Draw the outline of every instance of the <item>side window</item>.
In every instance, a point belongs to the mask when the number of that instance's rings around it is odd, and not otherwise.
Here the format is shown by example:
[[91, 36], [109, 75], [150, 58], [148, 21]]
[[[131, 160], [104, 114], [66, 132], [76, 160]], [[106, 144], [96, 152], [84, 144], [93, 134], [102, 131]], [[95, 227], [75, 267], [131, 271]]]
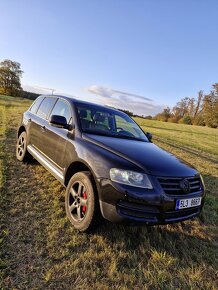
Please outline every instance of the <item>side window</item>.
[[44, 97], [42, 96], [39, 97], [35, 100], [30, 108], [30, 111], [35, 114], [37, 112], [38, 108], [42, 101]]
[[57, 99], [53, 97], [46, 97], [42, 102], [40, 105], [40, 106], [37, 112], [37, 115], [45, 119], [47, 119]]
[[97, 130], [107, 130], [105, 131], [113, 130], [115, 126], [114, 127], [114, 123], [113, 116], [107, 112], [103, 111], [89, 109], [85, 107], [78, 107], [78, 113], [80, 120], [80, 121], [82, 128], [84, 131], [88, 129], [88, 130], [92, 129]]
[[95, 112], [95, 113], [93, 117], [94, 122], [100, 126], [101, 126], [101, 129], [109, 130], [109, 121], [110, 115], [106, 112], [99, 111]]
[[92, 122], [92, 115], [91, 110], [83, 107], [79, 107], [78, 109], [78, 113], [81, 120], [85, 120], [89, 122]]
[[72, 118], [72, 115], [71, 110], [68, 104], [63, 100], [59, 99], [55, 105], [52, 111], [51, 115], [59, 115], [65, 117], [67, 121], [67, 123], [69, 123], [71, 118]]
[[90, 128], [90, 126], [92, 122], [91, 114], [91, 110], [88, 109], [83, 107], [79, 107], [77, 108], [80, 121], [82, 127], [82, 131], [83, 129], [84, 131]]

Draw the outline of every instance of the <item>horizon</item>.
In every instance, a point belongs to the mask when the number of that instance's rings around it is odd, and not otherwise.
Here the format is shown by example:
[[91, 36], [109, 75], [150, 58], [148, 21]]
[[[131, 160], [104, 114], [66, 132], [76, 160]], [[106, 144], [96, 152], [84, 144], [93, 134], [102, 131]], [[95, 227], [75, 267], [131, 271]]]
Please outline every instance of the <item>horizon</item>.
[[216, 13], [218, 6], [218, 1], [190, 1], [174, 2], [169, 0], [163, 1], [112, 1], [108, 2], [92, 1], [45, 1], [30, 2], [23, 0], [18, 2], [10, 1], [1, 1], [0, 8], [2, 12], [1, 21], [5, 28], [2, 32], [0, 40], [1, 48], [1, 59], [11, 59], [20, 63], [23, 71], [22, 88], [35, 92], [50, 92], [46, 88], [53, 88], [57, 94], [67, 94], [85, 100], [128, 110], [139, 115], [154, 115], [167, 106], [172, 107], [183, 97], [196, 97], [198, 92], [202, 90], [206, 93], [210, 91], [213, 83], [218, 81], [217, 71], [218, 63], [216, 49], [218, 42], [216, 36], [218, 24]]

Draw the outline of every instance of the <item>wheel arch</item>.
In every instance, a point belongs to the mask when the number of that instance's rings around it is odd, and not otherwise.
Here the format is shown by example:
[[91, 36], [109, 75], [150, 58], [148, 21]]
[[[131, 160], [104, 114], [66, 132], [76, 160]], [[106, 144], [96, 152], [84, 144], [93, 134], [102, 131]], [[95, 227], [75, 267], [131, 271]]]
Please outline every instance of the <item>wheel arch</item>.
[[22, 132], [26, 132], [26, 128], [22, 125], [23, 126], [20, 126], [17, 133], [17, 137], [19, 137]]
[[95, 176], [93, 172], [89, 166], [88, 165], [81, 161], [76, 161], [72, 163], [71, 163], [69, 167], [67, 169], [65, 175], [64, 181], [64, 185], [67, 186], [70, 179], [75, 173], [83, 171], [89, 171], [91, 175], [91, 178], [96, 188], [97, 188], [95, 178]]
[[[87, 225], [85, 229], [83, 229], [78, 227], [77, 228], [75, 224], [72, 224], [78, 229], [81, 231], [85, 231], [89, 232], [93, 230], [99, 223], [103, 219], [100, 205], [99, 194], [97, 186], [97, 181], [95, 176], [91, 168], [84, 162], [79, 160], [72, 163], [71, 163], [66, 172], [65, 177], [64, 184], [67, 188], [66, 194], [69, 192], [70, 188], [68, 184], [72, 176], [77, 173], [86, 171], [84, 172], [86, 172], [85, 176], [90, 174], [90, 180], [93, 187], [94, 195], [95, 196], [94, 201], [94, 213], [93, 211], [94, 216], [92, 216], [91, 223], [90, 221], [87, 228]], [[67, 200], [65, 196], [65, 206], [68, 199]], [[67, 214], [69, 219], [71, 220], [69, 217], [68, 211], [67, 209]]]

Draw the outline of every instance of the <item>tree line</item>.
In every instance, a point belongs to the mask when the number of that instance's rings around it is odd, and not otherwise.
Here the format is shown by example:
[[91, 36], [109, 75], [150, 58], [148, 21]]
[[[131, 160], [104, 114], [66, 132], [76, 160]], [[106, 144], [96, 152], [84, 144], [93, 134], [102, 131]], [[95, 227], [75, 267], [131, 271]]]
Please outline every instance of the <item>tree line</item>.
[[166, 107], [162, 112], [157, 114], [153, 118], [151, 115], [145, 116], [139, 116], [127, 110], [120, 110], [132, 117], [140, 117], [145, 119], [162, 121], [166, 122], [179, 123], [191, 125], [208, 126], [208, 127], [217, 128], [218, 126], [218, 83], [212, 84], [212, 89], [209, 94], [204, 94], [203, 91], [199, 91], [197, 99], [193, 98], [186, 97], [181, 99], [172, 109], [170, 107]]
[[203, 91], [199, 91], [197, 99], [188, 97], [181, 99], [171, 110], [169, 107], [165, 108], [162, 112], [153, 117], [153, 119], [162, 121], [167, 122], [180, 123], [184, 124], [206, 126], [216, 128], [218, 127], [218, 83], [212, 84], [212, 88], [209, 94], [204, 94]]

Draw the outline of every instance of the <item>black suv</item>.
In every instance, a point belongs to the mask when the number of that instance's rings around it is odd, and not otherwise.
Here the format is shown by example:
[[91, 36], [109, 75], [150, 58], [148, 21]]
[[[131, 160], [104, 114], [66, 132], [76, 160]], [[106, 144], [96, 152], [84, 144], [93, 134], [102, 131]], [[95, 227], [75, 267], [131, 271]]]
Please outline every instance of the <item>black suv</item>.
[[203, 181], [199, 173], [192, 167], [171, 154], [161, 149], [151, 142], [151, 134], [143, 132], [140, 128], [129, 116], [122, 112], [108, 107], [93, 104], [62, 96], [47, 96], [43, 95], [38, 97], [29, 109], [24, 113], [18, 132], [16, 154], [18, 161], [27, 161], [34, 157], [66, 187], [66, 193], [65, 202], [67, 215], [72, 224], [82, 232], [91, 229], [102, 216], [106, 219], [115, 222], [143, 223], [149, 225], [172, 223], [195, 217], [201, 212], [205, 197]]

